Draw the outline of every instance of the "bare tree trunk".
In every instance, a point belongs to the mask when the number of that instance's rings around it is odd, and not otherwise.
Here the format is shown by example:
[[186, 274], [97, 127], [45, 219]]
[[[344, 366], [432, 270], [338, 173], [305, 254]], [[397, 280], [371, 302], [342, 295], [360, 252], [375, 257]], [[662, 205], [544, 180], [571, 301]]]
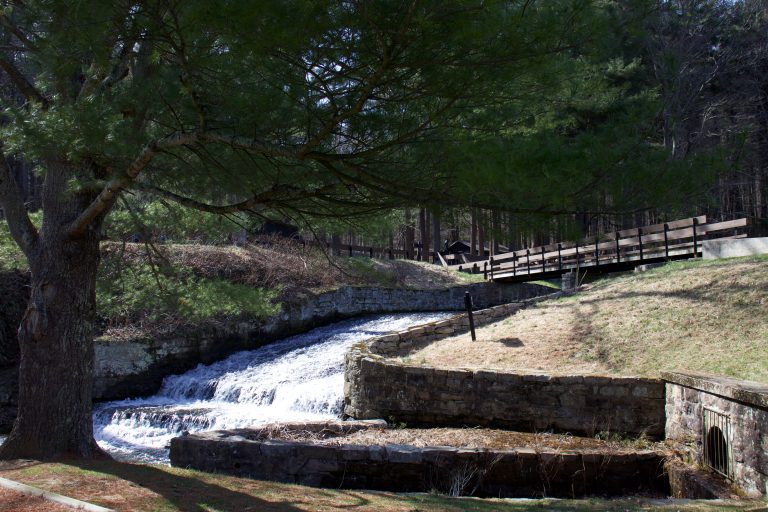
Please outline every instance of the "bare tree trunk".
[[499, 253], [499, 247], [500, 225], [500, 214], [496, 211], [491, 211], [491, 254], [493, 257]]
[[414, 258], [414, 253], [415, 231], [411, 210], [407, 208], [405, 210], [405, 242], [404, 249], [406, 252], [406, 258], [410, 259]]
[[477, 256], [479, 252], [477, 244], [478, 242], [478, 214], [476, 208], [471, 208], [471, 239], [470, 246], [471, 244], [470, 254], [473, 256]]
[[435, 254], [433, 261], [435, 263], [439, 262], [437, 255], [439, 251], [443, 250], [443, 242], [441, 236], [441, 228], [440, 217], [439, 213], [435, 211], [432, 216], [433, 221], [432, 224], [433, 229], [432, 233], [432, 237]]
[[478, 215], [478, 246], [479, 256], [484, 259], [486, 258], [485, 250], [486, 236], [486, 216], [484, 210], [479, 210]]
[[341, 236], [337, 233], [331, 234], [331, 242], [332, 254], [335, 256], [340, 256], [341, 252]]
[[427, 240], [425, 236], [426, 228], [426, 212], [424, 208], [419, 209], [419, 217], [418, 221], [419, 231], [419, 240], [420, 244], [419, 259], [426, 262], [425, 255], [425, 243]]

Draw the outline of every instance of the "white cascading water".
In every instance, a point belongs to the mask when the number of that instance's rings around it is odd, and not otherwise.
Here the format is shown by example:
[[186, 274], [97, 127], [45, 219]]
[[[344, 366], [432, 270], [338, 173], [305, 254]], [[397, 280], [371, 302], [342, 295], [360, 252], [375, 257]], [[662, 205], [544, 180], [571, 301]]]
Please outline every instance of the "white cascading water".
[[278, 421], [332, 419], [341, 416], [343, 401], [343, 358], [348, 348], [358, 340], [445, 318], [452, 313], [414, 313], [373, 316], [340, 322], [279, 341], [254, 350], [239, 352], [211, 365], [201, 365], [184, 374], [166, 377], [159, 393], [149, 398], [117, 401], [99, 404], [94, 409], [94, 434], [99, 444], [117, 459], [167, 464], [169, 440], [185, 431], [190, 432], [247, 427]]

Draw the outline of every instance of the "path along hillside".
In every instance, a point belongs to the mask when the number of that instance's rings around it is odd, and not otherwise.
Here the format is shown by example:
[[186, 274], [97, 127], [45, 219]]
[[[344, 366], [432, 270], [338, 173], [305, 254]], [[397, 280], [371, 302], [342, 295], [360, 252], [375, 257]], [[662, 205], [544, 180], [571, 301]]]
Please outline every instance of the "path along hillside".
[[415, 347], [399, 356], [410, 363], [430, 366], [540, 371], [557, 374], [582, 373], [658, 376], [660, 371], [682, 369], [715, 373], [750, 380], [768, 382], [768, 256], [721, 260], [672, 263], [650, 271], [604, 278], [584, 286], [582, 291], [574, 295], [542, 302], [492, 324], [479, 328], [475, 342], [466, 334]]

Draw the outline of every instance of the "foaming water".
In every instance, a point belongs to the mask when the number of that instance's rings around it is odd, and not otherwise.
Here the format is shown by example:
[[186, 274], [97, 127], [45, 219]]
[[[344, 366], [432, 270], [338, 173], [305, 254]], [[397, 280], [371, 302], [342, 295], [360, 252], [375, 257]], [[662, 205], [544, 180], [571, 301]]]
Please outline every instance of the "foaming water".
[[452, 313], [413, 313], [373, 316], [340, 322], [279, 341], [255, 350], [239, 352], [221, 361], [208, 365], [201, 365], [184, 374], [166, 377], [159, 392], [152, 397], [101, 403], [94, 408], [94, 434], [99, 444], [117, 459], [159, 463], [168, 463], [168, 442], [181, 433], [255, 426], [276, 421], [333, 419], [341, 416], [343, 404], [343, 361], [346, 350], [358, 340], [445, 318]]

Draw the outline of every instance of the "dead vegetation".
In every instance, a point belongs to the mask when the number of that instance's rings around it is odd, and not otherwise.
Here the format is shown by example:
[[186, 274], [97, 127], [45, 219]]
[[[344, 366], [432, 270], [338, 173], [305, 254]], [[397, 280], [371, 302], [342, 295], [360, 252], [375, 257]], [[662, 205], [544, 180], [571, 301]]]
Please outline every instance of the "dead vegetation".
[[655, 443], [644, 437], [636, 438], [622, 438], [613, 436], [580, 437], [567, 434], [541, 433], [528, 433], [486, 428], [387, 428], [377, 427], [359, 430], [344, 434], [329, 430], [315, 431], [281, 428], [277, 425], [260, 432], [259, 439], [275, 439], [331, 445], [351, 444], [358, 445], [379, 445], [394, 444], [424, 447], [444, 446], [470, 449], [507, 450], [517, 448], [524, 448], [540, 451], [602, 450], [615, 453], [643, 449], [663, 449], [663, 443]]
[[657, 376], [661, 370], [683, 369], [716, 373], [749, 380], [768, 381], [768, 265], [768, 257], [705, 262], [675, 263], [652, 271], [598, 280], [574, 296], [544, 302], [477, 330], [477, 342], [472, 342], [468, 334], [445, 339], [401, 353], [399, 358], [409, 363], [443, 367], [482, 368], [519, 371], [534, 370], [556, 374], [593, 373]]
[[223, 246], [188, 244], [171, 244], [159, 245], [149, 248], [142, 244], [108, 244], [105, 248], [106, 257], [122, 257], [127, 262], [147, 262], [159, 265], [168, 264], [190, 270], [197, 276], [212, 279], [220, 279], [256, 287], [280, 290], [279, 299], [289, 301], [309, 291], [315, 292], [329, 290], [343, 285], [362, 286], [377, 286], [422, 289], [439, 288], [481, 280], [480, 276], [471, 276], [444, 269], [439, 266], [415, 261], [374, 259], [363, 257], [332, 256], [321, 249], [283, 238], [271, 237], [243, 247], [231, 245]]

